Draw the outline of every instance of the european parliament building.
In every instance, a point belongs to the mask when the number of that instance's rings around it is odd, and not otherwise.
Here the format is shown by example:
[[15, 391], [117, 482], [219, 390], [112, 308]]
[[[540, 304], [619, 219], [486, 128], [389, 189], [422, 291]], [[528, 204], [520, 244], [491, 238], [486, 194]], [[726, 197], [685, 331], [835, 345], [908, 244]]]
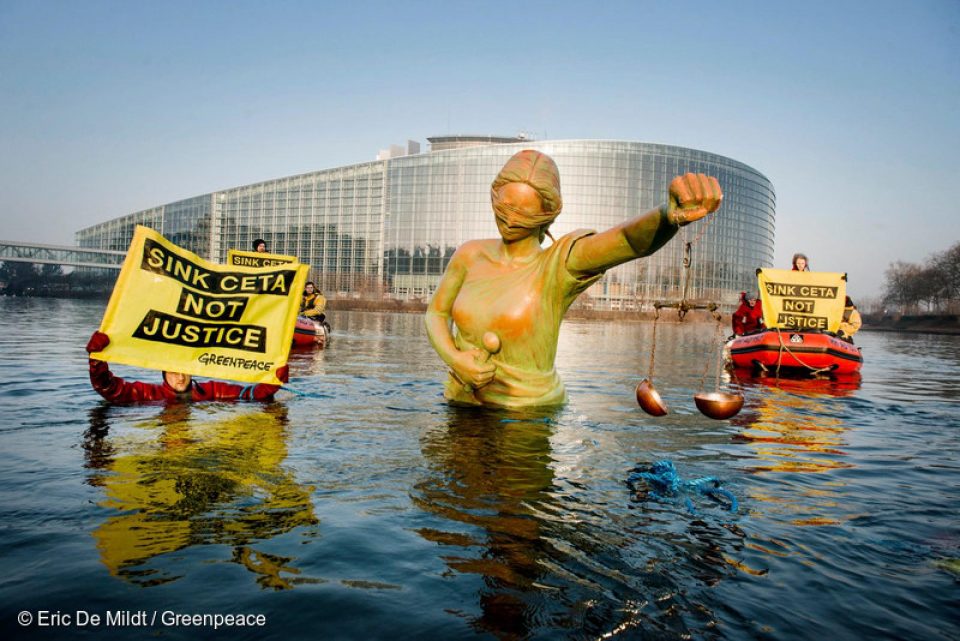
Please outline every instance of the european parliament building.
[[415, 142], [381, 151], [376, 161], [311, 172], [218, 191], [132, 213], [76, 232], [77, 244], [84, 248], [127, 250], [136, 224], [152, 227], [175, 243], [207, 259], [223, 263], [230, 248], [250, 250], [253, 238], [265, 238], [271, 253], [294, 255], [311, 267], [311, 278], [329, 298], [424, 299], [431, 295], [455, 249], [467, 240], [499, 237], [490, 200], [490, 184], [506, 160], [520, 149], [533, 148], [552, 156], [560, 170], [564, 208], [550, 230], [555, 237], [582, 227], [602, 231], [665, 202], [670, 179], [679, 174], [693, 172], [717, 176], [725, 195], [716, 215], [685, 227], [657, 254], [613, 268], [581, 297], [577, 304], [603, 310], [647, 310], [654, 301], [700, 300], [735, 305], [740, 291], [756, 288], [755, 268], [773, 264], [776, 197], [771, 182], [755, 169], [724, 156], [676, 146], [611, 140], [529, 140], [524, 137], [446, 136], [429, 138], [430, 150], [423, 154]]

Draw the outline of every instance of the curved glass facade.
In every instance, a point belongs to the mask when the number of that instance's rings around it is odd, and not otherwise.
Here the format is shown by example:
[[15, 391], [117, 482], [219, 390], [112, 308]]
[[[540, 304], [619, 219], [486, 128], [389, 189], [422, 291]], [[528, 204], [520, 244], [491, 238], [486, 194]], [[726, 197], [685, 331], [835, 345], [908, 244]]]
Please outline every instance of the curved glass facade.
[[[228, 248], [249, 249], [253, 238], [264, 237], [271, 252], [294, 255], [312, 266], [311, 277], [331, 297], [419, 299], [430, 296], [455, 249], [469, 239], [498, 237], [489, 197], [489, 185], [505, 161], [520, 149], [535, 148], [553, 157], [559, 167], [565, 207], [550, 230], [556, 237], [582, 227], [603, 231], [636, 214], [653, 209], [666, 200], [668, 182], [679, 173], [694, 172], [716, 176], [724, 191], [724, 203], [716, 215], [683, 228], [668, 245], [652, 256], [616, 267], [581, 297], [577, 304], [598, 309], [634, 310], [658, 301], [678, 301], [684, 293], [687, 300], [713, 301], [731, 307], [740, 291], [755, 288], [755, 268], [772, 264], [774, 247], [775, 195], [770, 180], [745, 164], [714, 154], [680, 147], [634, 142], [590, 140], [525, 141], [479, 145], [469, 137], [460, 137], [461, 145], [435, 144], [435, 151], [309, 173], [225, 190], [134, 213], [77, 232], [80, 247], [126, 250], [136, 223], [153, 227], [174, 242], [206, 258], [224, 263]], [[684, 269], [685, 244], [691, 243], [689, 271]]]

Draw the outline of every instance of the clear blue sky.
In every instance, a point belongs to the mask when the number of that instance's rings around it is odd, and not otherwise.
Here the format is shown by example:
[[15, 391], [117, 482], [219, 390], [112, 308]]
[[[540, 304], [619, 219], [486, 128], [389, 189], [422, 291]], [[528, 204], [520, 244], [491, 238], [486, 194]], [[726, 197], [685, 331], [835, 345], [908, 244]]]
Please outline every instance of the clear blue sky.
[[848, 272], [853, 296], [878, 295], [885, 270], [894, 259], [918, 262], [960, 240], [960, 206], [949, 190], [960, 183], [960, 8], [958, 0], [759, 2], [352, 2], [65, 2], [0, 0], [0, 239], [70, 244], [77, 229], [123, 214], [223, 188], [369, 160], [389, 144], [454, 133], [511, 135], [523, 130], [538, 138], [605, 138], [666, 143], [702, 149], [741, 160], [767, 175], [778, 192], [776, 266], [787, 266], [793, 251], [805, 251], [815, 269]]

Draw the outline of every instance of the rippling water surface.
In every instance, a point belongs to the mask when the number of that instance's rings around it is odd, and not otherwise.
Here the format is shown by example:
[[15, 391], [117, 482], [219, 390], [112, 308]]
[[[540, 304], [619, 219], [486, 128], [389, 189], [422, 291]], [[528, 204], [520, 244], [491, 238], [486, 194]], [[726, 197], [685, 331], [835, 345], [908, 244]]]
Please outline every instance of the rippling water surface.
[[[714, 384], [715, 334], [711, 325], [659, 324], [655, 381], [672, 412], [659, 420], [639, 411], [632, 390], [648, 370], [652, 325], [566, 322], [557, 360], [571, 400], [556, 411], [519, 413], [453, 409], [441, 399], [441, 363], [427, 343], [420, 316], [371, 313], [333, 313], [334, 337], [327, 350], [293, 353], [290, 386], [272, 403], [108, 406], [90, 389], [83, 346], [102, 315], [103, 302], [0, 299], [0, 438], [5, 463], [0, 469], [1, 626], [5, 638], [208, 638], [212, 629], [177, 626], [20, 627], [18, 612], [106, 612], [263, 613], [266, 627], [229, 630], [234, 638], [267, 639], [548, 639], [960, 639], [960, 432], [960, 338], [863, 333], [857, 337], [866, 357], [861, 382], [744, 379], [745, 410], [729, 421], [711, 421], [697, 412], [691, 395]], [[715, 475], [738, 500], [738, 510], [696, 494], [661, 499], [625, 482], [634, 467], [669, 458], [684, 479]], [[119, 375], [157, 381], [157, 372], [116, 367]]]

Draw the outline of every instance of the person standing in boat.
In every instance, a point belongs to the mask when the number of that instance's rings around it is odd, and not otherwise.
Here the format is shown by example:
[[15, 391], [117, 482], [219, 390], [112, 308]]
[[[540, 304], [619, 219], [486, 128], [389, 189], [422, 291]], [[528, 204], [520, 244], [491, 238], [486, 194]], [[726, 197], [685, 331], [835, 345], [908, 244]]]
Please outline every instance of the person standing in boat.
[[845, 305], [841, 322], [837, 334], [840, 337], [852, 343], [852, 337], [862, 327], [862, 317], [851, 299], [848, 295], [845, 299]]
[[810, 271], [808, 260], [806, 255], [802, 253], [795, 253], [792, 259], [792, 271]]
[[762, 305], [754, 292], [741, 292], [740, 304], [732, 316], [732, 328], [735, 336], [739, 336], [759, 330], [763, 327], [763, 316]]
[[321, 323], [325, 322], [325, 313], [326, 299], [316, 288], [314, 282], [308, 281], [305, 285], [300, 307], [300, 314]]
[[428, 306], [424, 321], [430, 342], [450, 371], [445, 387], [445, 398], [454, 403], [508, 407], [559, 405], [567, 399], [565, 389], [555, 367], [559, 331], [564, 314], [575, 299], [612, 267], [656, 252], [676, 234], [680, 227], [705, 217], [720, 206], [723, 194], [716, 179], [702, 174], [685, 174], [670, 181], [668, 203], [627, 220], [605, 231], [580, 230], [561, 236], [546, 248], [540, 246], [562, 206], [558, 166], [549, 156], [531, 149], [520, 151], [508, 160], [491, 185], [491, 202], [500, 238], [468, 241], [459, 247], [451, 259]]
[[[105, 399], [113, 403], [131, 403], [157, 401], [197, 401], [230, 400], [270, 401], [281, 386], [265, 384], [242, 385], [218, 381], [197, 382], [188, 374], [164, 371], [162, 384], [154, 384], [137, 381], [130, 382], [113, 375], [105, 361], [89, 358], [89, 374], [92, 387]], [[96, 330], [86, 345], [88, 353], [103, 351], [110, 343], [109, 335]], [[288, 382], [288, 367], [285, 365], [277, 371], [277, 377], [284, 382]]]

